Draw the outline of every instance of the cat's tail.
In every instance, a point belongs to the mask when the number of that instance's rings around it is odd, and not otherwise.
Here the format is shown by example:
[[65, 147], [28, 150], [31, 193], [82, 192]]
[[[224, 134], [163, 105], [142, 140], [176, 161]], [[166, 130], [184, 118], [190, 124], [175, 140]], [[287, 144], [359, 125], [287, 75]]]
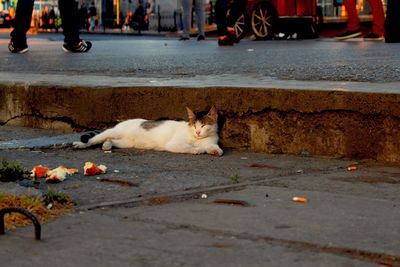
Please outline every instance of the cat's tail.
[[101, 132], [100, 130], [97, 130], [83, 134], [80, 138], [80, 141], [83, 143], [88, 143], [89, 139], [90, 139], [96, 135], [100, 134]]

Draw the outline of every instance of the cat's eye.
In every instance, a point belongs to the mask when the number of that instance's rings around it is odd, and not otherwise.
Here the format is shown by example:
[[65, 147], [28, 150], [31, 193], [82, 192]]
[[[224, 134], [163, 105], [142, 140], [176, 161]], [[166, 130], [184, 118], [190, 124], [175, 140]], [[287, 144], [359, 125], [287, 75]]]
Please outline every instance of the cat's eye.
[[207, 125], [202, 125], [201, 128], [205, 127]]

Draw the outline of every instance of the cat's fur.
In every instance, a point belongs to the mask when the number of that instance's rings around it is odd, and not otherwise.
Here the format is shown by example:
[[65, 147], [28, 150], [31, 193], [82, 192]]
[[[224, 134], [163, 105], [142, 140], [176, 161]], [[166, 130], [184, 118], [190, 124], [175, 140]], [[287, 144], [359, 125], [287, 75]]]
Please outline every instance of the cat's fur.
[[147, 149], [161, 151], [167, 151], [177, 153], [181, 153], [200, 154], [205, 153], [218, 156], [223, 156], [223, 151], [218, 145], [218, 113], [214, 105], [205, 116], [201, 116], [197, 115], [190, 109], [186, 107], [189, 121], [182, 121], [166, 120], [154, 121], [142, 119], [133, 119], [121, 122], [114, 127], [94, 136], [82, 136], [81, 142], [73, 142], [73, 148], [85, 148], [102, 143], [103, 150], [109, 150], [113, 147], [122, 148], [128, 148]]

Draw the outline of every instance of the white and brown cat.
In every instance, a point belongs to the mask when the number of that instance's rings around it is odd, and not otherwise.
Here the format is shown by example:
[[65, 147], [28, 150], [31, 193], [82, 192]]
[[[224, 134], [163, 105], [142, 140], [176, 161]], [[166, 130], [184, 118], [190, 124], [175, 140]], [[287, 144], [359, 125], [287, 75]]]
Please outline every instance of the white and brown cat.
[[128, 148], [147, 149], [161, 151], [167, 151], [177, 153], [204, 154], [203, 153], [219, 156], [223, 156], [223, 151], [218, 145], [218, 112], [214, 105], [204, 116], [200, 113], [195, 114], [191, 109], [187, 108], [188, 121], [162, 120], [156, 120], [134, 119], [124, 121], [109, 129], [96, 135], [92, 134], [86, 134], [81, 137], [81, 142], [73, 142], [73, 148], [85, 148], [102, 143], [102, 150], [110, 150], [114, 147], [119, 148]]

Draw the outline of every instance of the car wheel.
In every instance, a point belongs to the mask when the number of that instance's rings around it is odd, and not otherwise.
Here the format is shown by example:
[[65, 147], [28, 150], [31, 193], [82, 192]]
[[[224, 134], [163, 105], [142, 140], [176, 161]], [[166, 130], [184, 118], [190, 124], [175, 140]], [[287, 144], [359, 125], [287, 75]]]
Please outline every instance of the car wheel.
[[253, 32], [257, 39], [271, 39], [273, 36], [273, 30], [276, 20], [277, 16], [275, 10], [271, 5], [264, 3], [260, 3], [252, 10], [251, 15], [251, 27]]
[[[236, 35], [238, 37], [238, 41], [239, 40], [245, 37], [247, 30], [246, 32], [247, 27], [247, 23], [246, 14], [242, 11], [240, 11], [238, 15], [237, 13], [237, 18], [234, 18], [233, 21], [235, 21], [234, 27]], [[228, 9], [227, 15], [227, 19], [230, 15], [230, 9]], [[229, 19], [228, 20], [229, 22]]]

